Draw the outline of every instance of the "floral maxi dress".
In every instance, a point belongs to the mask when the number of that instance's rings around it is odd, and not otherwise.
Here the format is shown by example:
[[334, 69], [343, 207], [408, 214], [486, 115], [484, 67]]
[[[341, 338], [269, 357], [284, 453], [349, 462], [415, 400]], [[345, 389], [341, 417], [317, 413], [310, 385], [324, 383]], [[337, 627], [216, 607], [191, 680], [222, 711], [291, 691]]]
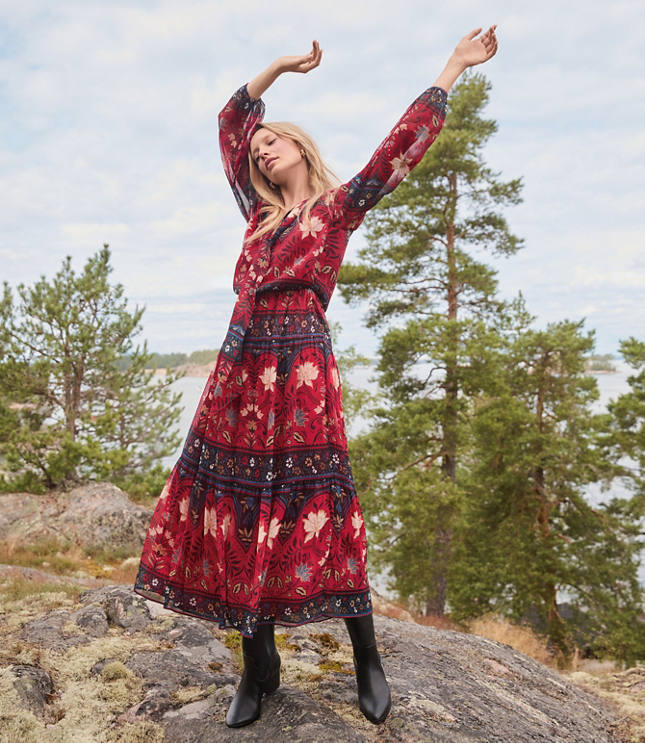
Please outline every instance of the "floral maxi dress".
[[317, 201], [306, 220], [297, 209], [287, 214], [274, 233], [249, 243], [246, 238], [257, 228], [261, 203], [250, 183], [247, 156], [251, 137], [264, 114], [264, 102], [250, 98], [245, 85], [235, 93], [219, 115], [220, 142], [225, 172], [247, 223], [244, 246], [235, 269], [234, 290], [239, 296], [216, 365], [207, 381], [182, 452], [161, 493], [146, 536], [134, 590], [174, 611], [218, 622], [221, 628], [234, 627], [250, 638], [260, 623], [294, 625], [331, 618], [365, 615], [372, 611], [367, 571], [367, 542], [362, 512], [354, 486], [347, 448], [339, 378], [325, 315], [349, 237], [380, 198], [393, 190], [419, 161], [439, 133], [444, 122], [447, 93], [435, 86], [422, 93], [410, 106], [360, 174]]

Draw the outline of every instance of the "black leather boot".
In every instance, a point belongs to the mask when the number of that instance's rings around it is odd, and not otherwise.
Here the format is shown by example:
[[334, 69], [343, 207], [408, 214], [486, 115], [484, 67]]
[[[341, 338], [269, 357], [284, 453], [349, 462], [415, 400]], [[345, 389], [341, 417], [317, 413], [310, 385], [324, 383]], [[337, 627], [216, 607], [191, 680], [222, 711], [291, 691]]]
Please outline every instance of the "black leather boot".
[[391, 699], [390, 690], [381, 663], [375, 640], [373, 618], [371, 614], [365, 616], [346, 618], [345, 622], [351, 639], [354, 651], [354, 665], [356, 673], [358, 691], [359, 707], [364, 716], [370, 721], [377, 724], [385, 720], [391, 708]]
[[236, 693], [228, 709], [226, 717], [226, 725], [230, 727], [239, 727], [250, 724], [260, 717], [262, 695], [274, 692], [280, 686], [280, 672], [281, 660], [275, 644], [274, 633], [274, 624], [258, 625], [253, 638], [242, 637], [242, 645], [244, 664], [244, 668], [241, 680]]

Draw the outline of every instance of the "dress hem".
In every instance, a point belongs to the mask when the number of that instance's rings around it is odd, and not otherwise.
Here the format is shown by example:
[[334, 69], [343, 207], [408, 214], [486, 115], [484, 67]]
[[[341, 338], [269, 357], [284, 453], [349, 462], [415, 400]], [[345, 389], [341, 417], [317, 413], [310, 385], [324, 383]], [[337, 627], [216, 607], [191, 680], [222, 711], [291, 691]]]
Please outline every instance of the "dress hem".
[[[194, 609], [188, 610], [181, 600], [173, 601], [172, 594], [179, 589], [163, 578], [157, 579], [160, 585], [154, 588], [140, 577], [143, 566], [133, 586], [133, 591], [144, 598], [162, 604], [165, 609], [181, 614], [217, 623], [220, 630], [237, 629], [244, 637], [253, 637], [257, 626], [271, 624], [287, 627], [295, 627], [331, 619], [351, 618], [373, 614], [370, 588], [352, 593], [323, 593], [315, 597], [308, 597], [299, 602], [295, 599], [291, 602], [266, 600], [263, 604], [300, 603], [301, 608], [293, 612], [293, 619], [286, 618], [285, 612], [267, 613], [238, 609], [239, 617], [231, 616], [231, 609], [219, 600], [212, 597], [201, 597], [206, 603], [202, 612], [196, 604]], [[315, 609], [315, 603], [322, 604], [325, 608]], [[215, 604], [220, 604], [220, 611], [215, 611]], [[337, 606], [337, 611], [330, 610], [332, 606]], [[190, 598], [196, 602], [195, 597]]]

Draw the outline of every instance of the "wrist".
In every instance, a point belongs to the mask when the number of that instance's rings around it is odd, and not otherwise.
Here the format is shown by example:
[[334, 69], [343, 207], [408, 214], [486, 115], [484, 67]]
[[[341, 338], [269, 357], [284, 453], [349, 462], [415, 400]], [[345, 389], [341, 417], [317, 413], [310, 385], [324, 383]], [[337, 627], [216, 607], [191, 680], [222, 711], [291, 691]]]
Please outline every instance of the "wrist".
[[446, 63], [445, 69], [456, 75], [457, 77], [461, 75], [469, 66], [462, 58], [455, 53], [453, 53]]
[[275, 60], [269, 67], [269, 71], [276, 78], [287, 70], [284, 58], [280, 57]]
[[442, 88], [448, 93], [452, 86], [468, 66], [458, 57], [453, 54], [449, 59], [444, 68], [444, 69], [435, 83], [435, 86]]

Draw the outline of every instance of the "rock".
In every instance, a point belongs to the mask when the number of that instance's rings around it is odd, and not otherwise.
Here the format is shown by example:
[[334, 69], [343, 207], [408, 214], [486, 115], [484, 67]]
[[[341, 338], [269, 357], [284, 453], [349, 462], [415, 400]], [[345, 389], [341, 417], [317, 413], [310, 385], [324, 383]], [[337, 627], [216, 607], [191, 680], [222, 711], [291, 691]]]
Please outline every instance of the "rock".
[[126, 493], [110, 483], [91, 483], [67, 492], [54, 491], [43, 495], [24, 493], [10, 493], [0, 494], [0, 541], [37, 542], [47, 538], [74, 542], [86, 548], [97, 548], [118, 549], [135, 553], [141, 549], [152, 515], [152, 510], [131, 502]]
[[108, 630], [108, 618], [102, 606], [95, 604], [91, 604], [71, 614], [70, 618], [89, 635], [93, 637], [100, 637], [106, 634]]
[[122, 596], [118, 596], [109, 597], [106, 607], [106, 613], [110, 624], [134, 631], [142, 629], [151, 619], [150, 615], [147, 608], [145, 599], [137, 595]]
[[141, 630], [150, 622], [152, 618], [148, 609], [149, 602], [126, 586], [110, 586], [105, 588], [91, 589], [80, 594], [79, 599], [81, 603], [94, 603], [103, 608], [108, 622], [110, 625], [133, 631]]
[[[388, 719], [379, 727], [367, 722], [358, 709], [356, 683], [348, 634], [343, 620], [331, 620], [290, 628], [278, 626], [282, 671], [280, 689], [263, 700], [261, 719], [246, 728], [227, 729], [224, 717], [241, 677], [235, 656], [224, 642], [228, 635], [215, 624], [167, 610], [151, 611], [153, 603], [124, 586], [106, 586], [85, 591], [72, 611], [52, 610], [21, 628], [23, 641], [52, 646], [47, 656], [48, 668], [57, 679], [57, 663], [71, 662], [74, 653], [64, 652], [73, 644], [90, 644], [81, 654], [91, 662], [74, 664], [75, 680], [100, 691], [106, 683], [106, 668], [121, 666], [139, 701], [126, 700], [128, 706], [96, 715], [93, 740], [127, 739], [126, 725], [145, 726], [168, 743], [269, 741], [296, 743], [358, 743], [380, 741], [390, 743], [615, 743], [616, 712], [596, 695], [571, 683], [566, 677], [503, 644], [472, 635], [441, 630], [375, 614], [374, 622], [384, 668], [391, 687], [393, 705]], [[24, 710], [41, 709], [43, 702], [24, 700]], [[47, 678], [38, 676], [31, 686], [46, 688]], [[83, 718], [79, 710], [70, 710], [66, 719]], [[45, 732], [34, 739], [47, 739]]]
[[187, 705], [164, 716], [165, 743], [230, 743], [237, 740], [246, 743], [264, 743], [268, 741], [288, 741], [292, 743], [321, 743], [342, 741], [346, 743], [363, 743], [372, 739], [363, 736], [328, 706], [322, 705], [297, 688], [282, 687], [273, 694], [263, 698], [261, 718], [251, 725], [238, 729], [228, 729], [223, 722], [231, 696], [212, 703], [203, 703], [196, 714], [196, 705]]
[[92, 638], [86, 634], [73, 621], [70, 612], [63, 610], [56, 610], [44, 616], [31, 620], [23, 625], [20, 632], [21, 638], [38, 647], [47, 647], [59, 651], [71, 647], [88, 644]]
[[380, 615], [388, 616], [392, 618], [405, 620], [410, 622], [414, 621], [412, 614], [403, 608], [400, 604], [390, 600], [381, 595], [372, 588], [371, 591], [372, 601], [374, 612]]
[[8, 667], [13, 677], [13, 686], [25, 706], [36, 715], [43, 717], [47, 707], [54, 695], [54, 685], [51, 675], [43, 669], [29, 664], [16, 664]]
[[60, 530], [79, 544], [87, 544], [93, 547], [128, 550], [133, 553], [142, 547], [153, 511], [131, 502], [126, 493], [110, 483], [93, 483], [76, 488], [68, 493], [69, 503], [67, 509], [59, 515], [57, 526]]

